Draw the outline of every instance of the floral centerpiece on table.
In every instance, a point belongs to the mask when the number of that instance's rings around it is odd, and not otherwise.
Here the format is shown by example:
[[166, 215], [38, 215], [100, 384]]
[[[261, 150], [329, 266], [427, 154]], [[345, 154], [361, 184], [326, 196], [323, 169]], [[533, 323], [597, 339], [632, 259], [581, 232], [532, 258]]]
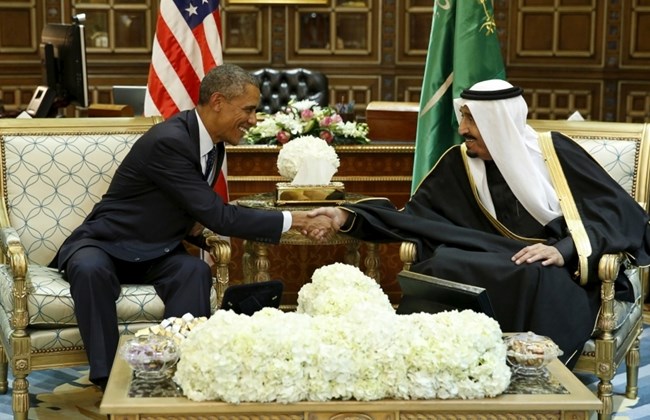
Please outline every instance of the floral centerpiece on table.
[[292, 101], [285, 108], [274, 114], [258, 113], [258, 124], [248, 129], [244, 135], [245, 141], [249, 144], [285, 144], [291, 140], [301, 136], [309, 135], [321, 138], [331, 145], [350, 144], [365, 144], [370, 142], [367, 136], [369, 130], [367, 124], [349, 121], [345, 122], [333, 107], [320, 107], [316, 102], [310, 100]]
[[181, 344], [181, 357], [174, 378], [188, 398], [195, 401], [220, 400], [231, 403], [250, 402], [281, 402], [344, 400], [481, 398], [495, 396], [503, 392], [509, 384], [511, 373], [506, 363], [506, 348], [498, 323], [485, 315], [469, 311], [453, 311], [434, 314], [397, 315], [378, 284], [355, 267], [337, 263], [315, 270], [311, 283], [303, 286], [299, 293], [297, 311], [288, 313], [272, 308], [265, 308], [252, 316], [238, 315], [231, 311], [219, 310], [207, 321], [192, 330]]

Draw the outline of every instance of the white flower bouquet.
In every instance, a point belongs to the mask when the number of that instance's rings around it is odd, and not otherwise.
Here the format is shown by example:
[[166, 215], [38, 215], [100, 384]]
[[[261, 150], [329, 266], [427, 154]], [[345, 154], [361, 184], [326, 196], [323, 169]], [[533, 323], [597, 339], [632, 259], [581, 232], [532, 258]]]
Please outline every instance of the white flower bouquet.
[[190, 332], [181, 345], [181, 357], [174, 378], [189, 399], [198, 401], [220, 400], [232, 403], [249, 402], [281, 402], [343, 400], [480, 398], [496, 396], [507, 388], [511, 374], [506, 362], [506, 349], [499, 326], [492, 318], [470, 311], [455, 311], [432, 314], [397, 315], [376, 282], [354, 267], [337, 263], [315, 271], [312, 284], [304, 285], [299, 294], [298, 310], [291, 314], [267, 307], [250, 317], [219, 309], [209, 320]]
[[336, 170], [340, 164], [338, 156], [334, 148], [330, 146], [323, 139], [312, 136], [301, 136], [282, 146], [278, 154], [277, 163], [278, 170], [281, 176], [292, 180], [303, 165], [307, 165], [311, 162], [315, 162], [322, 161], [329, 165]]
[[257, 114], [259, 121], [256, 126], [251, 127], [244, 135], [245, 141], [250, 144], [285, 144], [301, 136], [310, 135], [321, 138], [329, 144], [335, 145], [346, 144], [365, 144], [370, 142], [367, 136], [369, 131], [368, 124], [349, 121], [345, 122], [335, 109], [330, 107], [321, 107], [316, 102], [308, 100], [292, 101], [282, 110], [272, 115], [261, 113]]

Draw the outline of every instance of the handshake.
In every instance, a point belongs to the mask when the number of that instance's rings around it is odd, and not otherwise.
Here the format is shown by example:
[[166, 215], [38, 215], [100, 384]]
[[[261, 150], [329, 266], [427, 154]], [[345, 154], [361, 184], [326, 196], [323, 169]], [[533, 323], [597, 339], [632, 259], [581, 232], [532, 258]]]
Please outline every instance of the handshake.
[[309, 211], [296, 211], [292, 212], [292, 228], [298, 230], [304, 235], [316, 241], [324, 241], [328, 239], [337, 232], [345, 223], [349, 217], [350, 213], [338, 207], [322, 207]]

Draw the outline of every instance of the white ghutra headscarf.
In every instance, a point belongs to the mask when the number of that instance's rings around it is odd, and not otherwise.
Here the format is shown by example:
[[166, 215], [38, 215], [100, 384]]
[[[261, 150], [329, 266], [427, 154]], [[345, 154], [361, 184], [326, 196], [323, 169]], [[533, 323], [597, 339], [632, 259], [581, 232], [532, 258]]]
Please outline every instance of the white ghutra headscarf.
[[[502, 80], [487, 80], [476, 84], [461, 94], [461, 98], [454, 99], [454, 106], [458, 121], [461, 121], [460, 109], [464, 104], [468, 107], [491, 156], [515, 196], [527, 211], [539, 222], [544, 225], [562, 214], [557, 195], [552, 185], [549, 172], [544, 162], [538, 142], [538, 134], [526, 122], [528, 110], [527, 104], [521, 95], [521, 90]], [[485, 173], [485, 163], [479, 158], [469, 158], [469, 165], [482, 203], [492, 216], [496, 216]]]

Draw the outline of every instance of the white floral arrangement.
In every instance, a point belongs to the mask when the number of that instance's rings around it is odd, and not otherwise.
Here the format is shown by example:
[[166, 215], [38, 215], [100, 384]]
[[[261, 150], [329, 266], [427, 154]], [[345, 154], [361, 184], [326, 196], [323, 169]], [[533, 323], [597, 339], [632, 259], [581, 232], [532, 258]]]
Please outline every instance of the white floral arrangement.
[[248, 144], [286, 144], [301, 136], [310, 135], [324, 139], [329, 144], [335, 145], [346, 144], [366, 144], [370, 142], [368, 137], [369, 129], [368, 124], [349, 121], [344, 121], [335, 108], [319, 106], [317, 102], [310, 100], [303, 100], [299, 101], [291, 100], [287, 106], [274, 114], [257, 113], [258, 123], [247, 130], [243, 137]]
[[266, 307], [252, 316], [238, 315], [231, 311], [218, 310], [210, 319], [191, 331], [181, 345], [181, 356], [174, 378], [188, 398], [196, 401], [219, 400], [231, 403], [250, 402], [292, 403], [302, 401], [405, 399], [468, 399], [492, 397], [502, 393], [509, 384], [511, 372], [506, 363], [506, 349], [498, 323], [487, 316], [470, 311], [454, 311], [430, 314], [397, 315], [375, 281], [354, 267], [338, 263], [316, 270], [310, 283], [301, 288], [297, 312], [286, 312]]
[[355, 266], [339, 263], [335, 263], [315, 270], [311, 278], [311, 282], [303, 285], [299, 291], [297, 301], [298, 305], [296, 311], [314, 316], [345, 317], [356, 312], [364, 314], [377, 313], [386, 313], [394, 316], [395, 311], [387, 296], [376, 281], [367, 276]]
[[279, 152], [277, 160], [277, 167], [281, 176], [293, 180], [301, 166], [310, 162], [323, 161], [327, 163], [337, 170], [339, 168], [340, 162], [337, 154], [334, 148], [328, 145], [326, 141], [320, 138], [309, 135], [310, 136], [301, 136], [282, 146]]

